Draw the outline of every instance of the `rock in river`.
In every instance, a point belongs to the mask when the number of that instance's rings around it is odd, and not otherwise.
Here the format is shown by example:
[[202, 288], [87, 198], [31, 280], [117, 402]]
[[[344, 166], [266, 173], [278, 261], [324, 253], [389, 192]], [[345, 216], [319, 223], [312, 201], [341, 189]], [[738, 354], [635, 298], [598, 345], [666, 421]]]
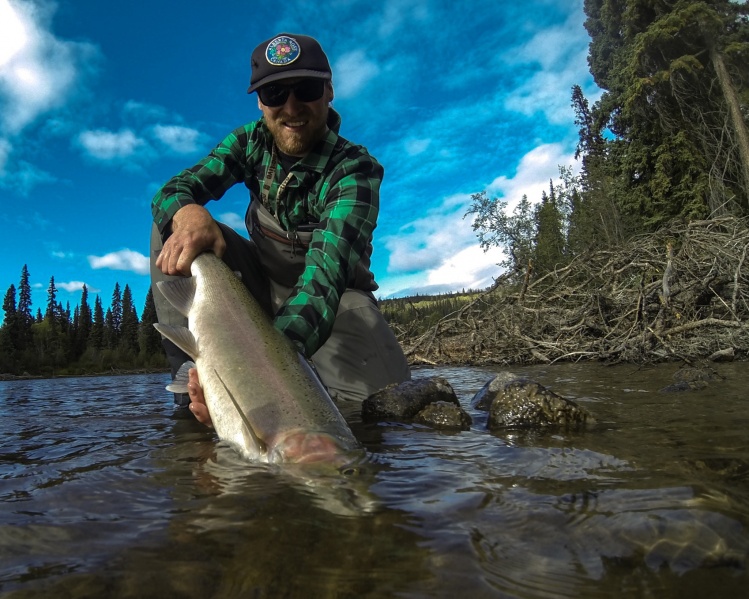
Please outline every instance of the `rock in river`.
[[557, 427], [567, 429], [581, 429], [593, 420], [587, 411], [572, 401], [562, 397], [534, 381], [507, 373], [500, 373], [490, 381], [477, 393], [472, 402], [473, 407], [489, 412], [487, 426], [491, 430], [513, 428], [542, 428]]
[[471, 418], [462, 408], [453, 388], [444, 377], [436, 377], [408, 381], [398, 384], [391, 385], [372, 395], [362, 403], [362, 417], [365, 421], [380, 420], [393, 420], [403, 422], [415, 421], [435, 428], [465, 430], [471, 425]]

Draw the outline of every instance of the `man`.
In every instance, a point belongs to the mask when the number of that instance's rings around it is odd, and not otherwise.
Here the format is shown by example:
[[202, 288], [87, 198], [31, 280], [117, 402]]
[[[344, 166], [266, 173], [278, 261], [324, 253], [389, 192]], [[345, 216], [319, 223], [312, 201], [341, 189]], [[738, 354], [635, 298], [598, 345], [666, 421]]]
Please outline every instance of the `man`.
[[[339, 137], [340, 115], [329, 105], [333, 98], [332, 74], [327, 57], [316, 40], [304, 35], [280, 34], [261, 44], [252, 52], [250, 93], [257, 92], [262, 118], [233, 131], [206, 158], [169, 180], [153, 198], [152, 283], [174, 276], [189, 276], [191, 261], [203, 251], [213, 251], [242, 276], [244, 283], [273, 319], [276, 327], [290, 338], [312, 362], [334, 400], [361, 400], [387, 385], [411, 378], [405, 355], [378, 309], [373, 293], [378, 287], [370, 270], [371, 243], [379, 208], [379, 190], [383, 175], [382, 166], [363, 148]], [[210, 200], [219, 200], [230, 187], [242, 182], [251, 194], [245, 219], [250, 241], [212, 218], [203, 206]], [[189, 397], [175, 396], [175, 403], [189, 406], [200, 422], [211, 423], [194, 369], [190, 374]], [[184, 326], [184, 320], [152, 285], [159, 322]], [[188, 357], [167, 340], [163, 341], [174, 374]]]

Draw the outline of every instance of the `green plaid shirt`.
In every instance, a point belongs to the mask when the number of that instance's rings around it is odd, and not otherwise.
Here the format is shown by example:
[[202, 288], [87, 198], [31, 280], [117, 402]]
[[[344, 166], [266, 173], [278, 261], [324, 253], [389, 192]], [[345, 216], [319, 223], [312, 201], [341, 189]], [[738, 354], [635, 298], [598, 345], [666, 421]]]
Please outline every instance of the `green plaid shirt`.
[[[340, 115], [330, 108], [327, 135], [311, 152], [291, 168], [294, 177], [288, 185], [280, 203], [276, 199], [279, 184], [285, 176], [279, 163], [269, 196], [270, 206], [266, 206], [278, 219], [282, 227], [291, 232], [304, 223], [319, 222], [305, 257], [305, 268], [290, 296], [274, 317], [275, 326], [301, 347], [307, 356], [313, 355], [330, 336], [341, 296], [352, 278], [355, 267], [371, 242], [379, 210], [379, 191], [384, 169], [366, 150], [339, 137]], [[183, 206], [193, 203], [204, 205], [209, 201], [220, 199], [229, 188], [241, 182], [256, 193], [262, 184], [258, 177], [262, 177], [271, 161], [272, 137], [262, 118], [233, 131], [207, 156], [194, 166], [176, 175], [159, 190], [151, 203], [154, 221], [163, 234], [175, 213]], [[341, 160], [334, 168], [326, 167], [331, 160]]]

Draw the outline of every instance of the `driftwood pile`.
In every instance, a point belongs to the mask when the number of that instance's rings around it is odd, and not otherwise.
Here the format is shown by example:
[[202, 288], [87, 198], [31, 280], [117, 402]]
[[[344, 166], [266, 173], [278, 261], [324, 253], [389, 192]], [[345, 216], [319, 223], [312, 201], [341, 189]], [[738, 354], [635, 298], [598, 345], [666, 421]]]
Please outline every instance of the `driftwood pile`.
[[583, 256], [547, 275], [535, 277], [529, 271], [521, 284], [511, 284], [508, 275], [498, 278], [493, 286], [422, 334], [400, 331], [400, 340], [411, 363], [490, 364], [525, 364], [588, 360], [649, 363], [680, 359], [688, 363], [700, 359], [746, 359], [749, 351], [749, 268], [747, 261], [749, 227], [746, 220], [726, 218], [668, 226], [656, 233], [638, 237], [615, 251], [600, 251]]

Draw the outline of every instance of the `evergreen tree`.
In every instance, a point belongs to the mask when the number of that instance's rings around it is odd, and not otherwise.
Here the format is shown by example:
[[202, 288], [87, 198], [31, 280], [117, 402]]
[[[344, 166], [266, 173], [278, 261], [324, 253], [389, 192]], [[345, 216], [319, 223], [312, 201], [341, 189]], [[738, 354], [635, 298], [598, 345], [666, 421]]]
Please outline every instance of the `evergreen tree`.
[[120, 347], [126, 352], [130, 354], [137, 355], [139, 351], [138, 337], [139, 321], [136, 309], [133, 303], [132, 297], [132, 293], [128, 285], [126, 284], [123, 291], [122, 298], [122, 316], [120, 342]]
[[147, 294], [143, 311], [141, 316], [140, 333], [140, 350], [148, 357], [163, 353], [161, 336], [153, 325], [158, 321], [157, 315], [154, 302], [152, 289], [149, 287]]
[[23, 265], [21, 276], [18, 290], [19, 294], [17, 310], [19, 333], [17, 349], [22, 350], [31, 346], [31, 327], [34, 322], [32, 311], [31, 286], [29, 281], [30, 277], [27, 265]]
[[115, 284], [110, 307], [107, 312], [106, 323], [108, 339], [107, 344], [109, 348], [114, 349], [118, 346], [121, 334], [123, 311], [121, 290], [118, 282]]
[[[605, 157], [606, 167], [599, 170], [594, 184], [606, 186], [606, 191], [630, 219], [640, 219], [643, 226], [654, 227], [674, 217], [702, 218], [737, 208], [748, 214], [749, 145], [745, 119], [741, 114], [739, 98], [747, 93], [746, 65], [749, 48], [748, 6], [725, 0], [585, 0], [586, 27], [591, 37], [589, 62], [594, 79], [605, 92], [587, 119], [578, 98], [577, 120], [592, 129], [582, 138], [584, 151]], [[614, 136], [605, 142], [606, 150], [602, 155], [595, 145], [606, 129]]]
[[2, 326], [0, 326], [0, 371], [14, 371], [17, 358], [19, 346], [19, 337], [20, 333], [18, 316], [16, 310], [16, 288], [12, 283], [7, 291], [3, 301], [4, 320]]
[[107, 349], [116, 349], [119, 339], [119, 332], [116, 327], [114, 318], [111, 307], [106, 310], [104, 321], [104, 344]]
[[49, 322], [52, 327], [57, 325], [59, 312], [57, 304], [57, 291], [54, 280], [54, 276], [51, 276], [47, 292], [47, 305], [45, 315], [45, 320]]
[[77, 314], [77, 323], [74, 329], [74, 355], [79, 358], [85, 351], [91, 333], [92, 323], [92, 314], [91, 309], [88, 303], [88, 290], [85, 283], [82, 288], [80, 304]]
[[95, 299], [92, 325], [88, 341], [90, 348], [97, 352], [101, 351], [105, 346], [105, 322], [102, 303], [100, 297], [97, 295]]
[[535, 246], [533, 253], [534, 259], [534, 270], [539, 274], [544, 274], [553, 271], [560, 266], [566, 264], [564, 225], [552, 181], [550, 185], [550, 195], [543, 192], [541, 202], [537, 206], [535, 210], [536, 231]]

